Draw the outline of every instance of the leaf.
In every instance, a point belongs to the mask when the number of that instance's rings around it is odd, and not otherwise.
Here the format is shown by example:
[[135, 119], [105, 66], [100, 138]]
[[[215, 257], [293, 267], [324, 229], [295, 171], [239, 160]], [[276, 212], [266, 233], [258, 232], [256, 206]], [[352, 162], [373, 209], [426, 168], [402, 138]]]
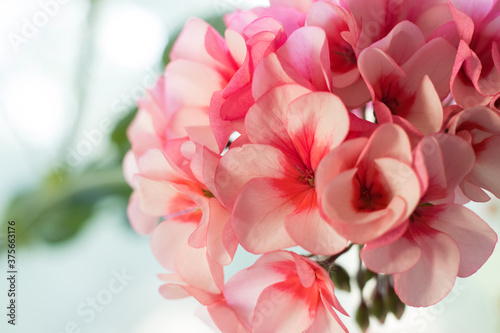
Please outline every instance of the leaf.
[[366, 331], [369, 327], [370, 322], [369, 319], [369, 311], [367, 306], [365, 302], [362, 300], [356, 312], [355, 317], [356, 322], [363, 332], [367, 332]]
[[375, 292], [372, 298], [372, 303], [370, 307], [370, 314], [379, 320], [379, 322], [383, 324], [385, 321], [387, 314], [387, 309], [384, 302], [384, 298], [382, 294], [381, 294], [375, 290]]
[[336, 288], [349, 292], [351, 291], [350, 276], [348, 272], [341, 266], [337, 264], [335, 264], [330, 268], [329, 273], [330, 277], [332, 280]]

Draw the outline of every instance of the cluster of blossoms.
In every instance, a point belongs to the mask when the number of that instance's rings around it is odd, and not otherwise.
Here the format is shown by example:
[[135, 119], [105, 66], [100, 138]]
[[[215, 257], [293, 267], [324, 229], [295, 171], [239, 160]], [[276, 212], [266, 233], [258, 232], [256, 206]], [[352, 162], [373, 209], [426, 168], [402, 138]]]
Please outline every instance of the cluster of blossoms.
[[[223, 36], [202, 20], [192, 19], [186, 24], [172, 50], [164, 75], [142, 101], [127, 134], [133, 146], [124, 161], [125, 176], [134, 190], [127, 213], [136, 232], [151, 235], [152, 252], [169, 273], [160, 275], [164, 283], [159, 292], [168, 299], [192, 296], [207, 307], [214, 322], [222, 332], [348, 332], [337, 313], [346, 314], [334, 294], [334, 285], [324, 264], [353, 244], [361, 244], [360, 259], [370, 271], [391, 277], [390, 282], [401, 301], [410, 306], [429, 306], [440, 301], [451, 291], [457, 277], [468, 277], [477, 271], [492, 254], [498, 237], [488, 224], [463, 205], [469, 201], [488, 202], [489, 194], [500, 196], [500, 0], [438, 0], [270, 0], [270, 6], [225, 15], [226, 29]], [[238, 247], [261, 256], [254, 264], [224, 281], [224, 267], [230, 264]], [[300, 247], [303, 255], [286, 249]]]

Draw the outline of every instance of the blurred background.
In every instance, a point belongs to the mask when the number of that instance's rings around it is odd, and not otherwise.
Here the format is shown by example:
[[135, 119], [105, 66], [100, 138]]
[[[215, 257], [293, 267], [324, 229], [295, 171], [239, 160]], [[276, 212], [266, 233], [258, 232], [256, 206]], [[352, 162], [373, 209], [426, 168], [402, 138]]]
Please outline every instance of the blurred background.
[[[0, 277], [1, 332], [81, 333], [154, 333], [158, 332], [189, 333], [218, 332], [211, 324], [206, 312], [192, 299], [173, 301], [162, 299], [157, 290], [161, 283], [155, 275], [164, 272], [151, 253], [148, 238], [135, 234], [129, 226], [125, 211], [130, 191], [122, 176], [121, 163], [124, 153], [130, 148], [124, 132], [135, 111], [135, 103], [162, 73], [168, 58], [168, 47], [189, 17], [196, 16], [208, 20], [217, 28], [221, 28], [221, 15], [235, 9], [267, 4], [265, 0], [184, 0], [180, 2], [153, 0], [1, 0], [0, 5], [0, 246]], [[389, 315], [383, 327], [374, 320], [369, 332], [418, 333], [477, 332], [500, 333], [500, 255], [498, 248], [481, 270], [470, 279], [458, 279], [454, 291], [440, 304], [426, 309], [408, 308], [400, 321]], [[9, 220], [16, 221], [17, 306], [17, 326], [7, 325], [6, 236]], [[469, 206], [500, 232], [500, 207], [498, 199], [487, 204]], [[340, 291], [338, 297], [348, 312], [354, 314], [360, 295]], [[227, 275], [252, 264], [254, 258], [239, 251]], [[340, 261], [348, 270], [357, 268], [356, 253], [352, 251]], [[353, 319], [343, 318], [351, 332], [358, 332]]]

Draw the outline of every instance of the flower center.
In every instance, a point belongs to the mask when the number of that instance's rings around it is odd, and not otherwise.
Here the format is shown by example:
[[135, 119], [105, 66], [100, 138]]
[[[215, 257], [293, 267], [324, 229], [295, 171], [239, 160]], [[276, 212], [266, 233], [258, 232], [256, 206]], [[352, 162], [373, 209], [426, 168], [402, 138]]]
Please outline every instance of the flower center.
[[307, 169], [304, 171], [297, 167], [297, 170], [298, 168], [300, 172], [299, 181], [302, 182], [304, 184], [308, 184], [312, 187], [314, 187], [314, 171]]
[[390, 110], [392, 114], [396, 114], [397, 113], [396, 111], [398, 108], [400, 104], [397, 98], [391, 97], [387, 95], [382, 98], [381, 102], [385, 104]]
[[374, 191], [373, 192], [371, 188], [361, 187], [360, 192], [359, 201], [358, 201], [360, 210], [369, 210], [374, 211], [383, 204], [380, 202], [382, 198], [382, 194]]

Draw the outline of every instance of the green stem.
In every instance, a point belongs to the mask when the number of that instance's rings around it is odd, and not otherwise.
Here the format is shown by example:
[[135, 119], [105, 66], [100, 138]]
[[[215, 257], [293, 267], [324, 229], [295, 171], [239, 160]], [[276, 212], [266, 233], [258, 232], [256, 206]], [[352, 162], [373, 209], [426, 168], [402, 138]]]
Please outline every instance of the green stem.
[[353, 247], [354, 243], [350, 243], [345, 249], [339, 253], [331, 256], [322, 261], [318, 261], [318, 265], [319, 264], [324, 267], [328, 267], [332, 264], [341, 256], [346, 253]]

